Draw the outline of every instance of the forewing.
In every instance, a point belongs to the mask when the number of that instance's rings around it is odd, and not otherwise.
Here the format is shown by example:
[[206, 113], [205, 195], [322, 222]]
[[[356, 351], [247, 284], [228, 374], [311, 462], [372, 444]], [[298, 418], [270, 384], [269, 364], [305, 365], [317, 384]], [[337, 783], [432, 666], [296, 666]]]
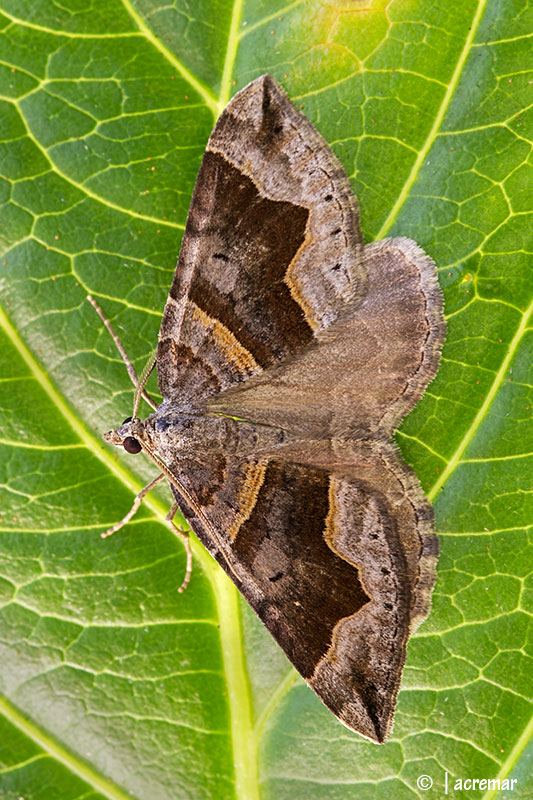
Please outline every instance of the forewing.
[[357, 263], [362, 244], [359, 228], [357, 203], [345, 174], [327, 144], [272, 78], [265, 74], [237, 94], [222, 112], [207, 146], [194, 191], [178, 263], [160, 329], [157, 360], [160, 389], [164, 398], [179, 402], [197, 400], [232, 386], [306, 348], [318, 333], [339, 316], [346, 301], [365, 293], [365, 271]]
[[301, 674], [326, 705], [350, 728], [381, 743], [390, 731], [411, 626], [427, 613], [429, 592], [433, 584], [436, 544], [430, 529], [430, 511], [411, 471], [397, 460], [393, 452], [369, 448], [332, 455], [318, 446], [296, 460], [289, 453], [238, 460], [225, 454], [202, 461], [195, 458], [170, 465], [198, 506], [193, 509], [173, 487], [182, 510], [200, 539], [232, 579]]

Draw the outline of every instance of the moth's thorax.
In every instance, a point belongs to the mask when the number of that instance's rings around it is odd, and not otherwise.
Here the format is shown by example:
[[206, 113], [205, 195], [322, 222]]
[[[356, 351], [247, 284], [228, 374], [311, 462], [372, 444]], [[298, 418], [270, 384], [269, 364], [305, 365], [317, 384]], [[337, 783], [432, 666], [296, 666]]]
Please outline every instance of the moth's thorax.
[[247, 453], [278, 446], [285, 441], [286, 435], [284, 431], [277, 428], [219, 414], [206, 413], [202, 410], [190, 409], [182, 411], [171, 409], [162, 404], [159, 409], [144, 422], [144, 433], [151, 441], [156, 450], [162, 453], [176, 452], [205, 453], [213, 452], [236, 453]]

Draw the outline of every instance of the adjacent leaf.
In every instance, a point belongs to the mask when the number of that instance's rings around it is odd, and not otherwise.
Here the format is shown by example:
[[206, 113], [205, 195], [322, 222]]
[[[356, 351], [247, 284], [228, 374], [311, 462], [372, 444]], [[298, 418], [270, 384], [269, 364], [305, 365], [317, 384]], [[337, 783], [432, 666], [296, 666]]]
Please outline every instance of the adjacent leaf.
[[[531, 557], [527, 539], [531, 518], [531, 404], [530, 149], [528, 99], [532, 14], [526, 3], [499, 0], [462, 4], [356, 0], [159, 4], [153, 0], [92, 1], [0, 0], [0, 139], [1, 335], [0, 678], [2, 709], [0, 792], [1, 798], [133, 798], [362, 800], [443, 796], [447, 772], [450, 797], [495, 797], [497, 784], [456, 789], [456, 779], [516, 779], [516, 798], [531, 794], [526, 745], [531, 728]], [[435, 505], [442, 550], [432, 615], [411, 641], [393, 738], [380, 748], [341, 727], [300, 680], [213, 561], [196, 544], [193, 578], [186, 594], [177, 595], [185, 564], [182, 546], [161, 523], [170, 501], [164, 490], [149, 499], [128, 527], [104, 543], [98, 534], [129, 510], [133, 493], [154, 474], [150, 465], [106, 449], [99, 434], [131, 413], [132, 388], [113, 344], [85, 297], [92, 293], [106, 310], [139, 371], [154, 346], [200, 159], [214, 120], [234, 91], [269, 70], [324, 134], [348, 171], [362, 207], [362, 223], [367, 240], [394, 234], [410, 235], [435, 258], [445, 294], [449, 331], [440, 373], [396, 437]], [[433, 780], [431, 792], [417, 782], [422, 774]]]

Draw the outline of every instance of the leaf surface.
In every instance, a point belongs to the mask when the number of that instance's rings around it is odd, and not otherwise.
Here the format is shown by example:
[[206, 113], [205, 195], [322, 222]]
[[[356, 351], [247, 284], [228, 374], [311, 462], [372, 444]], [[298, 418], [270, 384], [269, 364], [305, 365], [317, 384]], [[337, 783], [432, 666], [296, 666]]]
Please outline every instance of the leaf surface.
[[[466, 4], [333, 0], [285, 3], [260, 0], [159, 4], [153, 0], [67, 1], [0, 0], [0, 377], [1, 385], [0, 526], [0, 797], [12, 800], [131, 798], [146, 800], [386, 799], [443, 796], [447, 772], [450, 798], [495, 798], [497, 786], [455, 787], [456, 779], [517, 779], [514, 797], [531, 796], [531, 663], [531, 451], [531, 163], [531, 8], [513, 0], [487, 0]], [[325, 136], [344, 165], [359, 198], [366, 241], [390, 235], [410, 235], [436, 260], [446, 303], [448, 334], [439, 374], [396, 437], [434, 503], [442, 549], [432, 614], [411, 640], [393, 736], [380, 748], [341, 727], [299, 678], [224, 575], [197, 543], [190, 589], [178, 595], [185, 562], [182, 545], [162, 523], [170, 501], [167, 490], [156, 490], [125, 529], [104, 542], [98, 535], [128, 512], [134, 493], [155, 474], [152, 465], [106, 448], [99, 435], [131, 413], [132, 388], [111, 339], [85, 297], [90, 293], [102, 304], [139, 372], [154, 346], [200, 160], [215, 119], [233, 93], [266, 70], [272, 73]], [[430, 793], [416, 783], [422, 774], [434, 781]]]

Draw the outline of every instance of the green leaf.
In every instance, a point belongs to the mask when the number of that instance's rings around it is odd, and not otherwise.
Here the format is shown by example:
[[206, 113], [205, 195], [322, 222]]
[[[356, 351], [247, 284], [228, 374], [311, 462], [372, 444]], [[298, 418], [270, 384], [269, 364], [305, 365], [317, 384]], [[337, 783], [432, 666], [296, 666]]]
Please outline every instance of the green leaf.
[[[513, 797], [531, 797], [531, 750], [526, 749], [531, 727], [531, 554], [527, 539], [531, 518], [531, 391], [530, 156], [531, 10], [520, 0], [479, 0], [470, 4], [356, 0], [156, 3], [152, 0], [0, 0], [0, 144], [1, 432], [0, 578], [1, 798], [27, 800], [125, 798], [367, 800], [443, 797], [446, 772], [450, 798], [494, 798], [495, 785], [455, 788], [456, 779], [516, 779]], [[131, 413], [132, 391], [123, 363], [85, 295], [92, 293], [108, 314], [139, 371], [154, 347], [200, 158], [216, 116], [236, 89], [269, 70], [329, 141], [348, 172], [361, 204], [366, 240], [402, 233], [415, 239], [436, 261], [446, 301], [448, 332], [440, 373], [396, 437], [434, 503], [442, 549], [432, 614], [410, 643], [393, 737], [381, 748], [342, 728], [297, 676], [221, 571], [196, 542], [192, 585], [179, 596], [185, 561], [182, 544], [162, 523], [170, 501], [167, 489], [156, 490], [126, 529], [103, 542], [99, 534], [127, 513], [134, 493], [155, 474], [151, 465], [106, 448], [99, 435]], [[416, 786], [424, 773], [435, 782], [430, 792]]]

